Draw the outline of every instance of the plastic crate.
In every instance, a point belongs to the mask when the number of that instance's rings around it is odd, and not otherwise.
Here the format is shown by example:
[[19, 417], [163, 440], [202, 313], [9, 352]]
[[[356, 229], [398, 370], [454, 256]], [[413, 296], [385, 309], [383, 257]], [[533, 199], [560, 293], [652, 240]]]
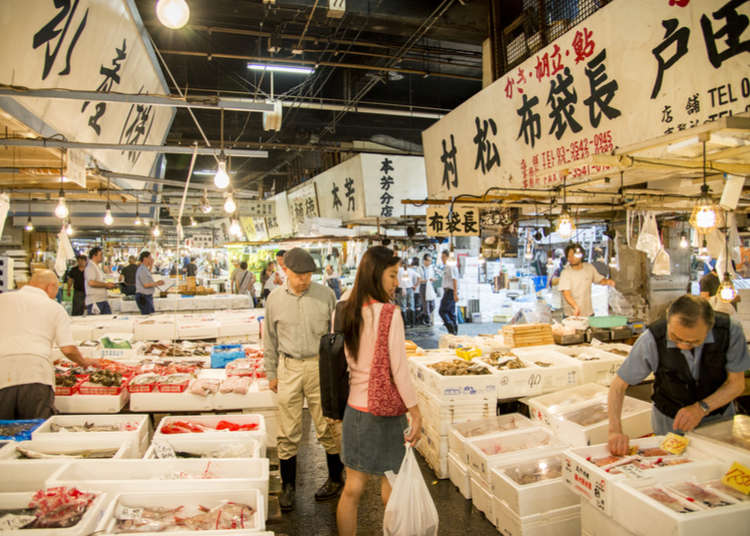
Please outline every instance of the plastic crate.
[[183, 393], [188, 387], [191, 381], [186, 381], [181, 383], [175, 384], [169, 384], [157, 383], [156, 386], [157, 390], [161, 393]]
[[461, 463], [468, 466], [468, 456], [466, 444], [469, 440], [504, 432], [535, 427], [533, 422], [519, 413], [513, 413], [499, 416], [495, 416], [458, 423], [452, 426], [448, 437], [449, 443], [449, 452], [457, 457]]
[[156, 386], [156, 383], [149, 384], [140, 384], [136, 385], [128, 384], [128, 391], [131, 393], [149, 393], [153, 392]]
[[214, 345], [211, 352], [211, 368], [224, 368], [226, 364], [237, 359], [246, 357], [241, 344], [232, 344], [230, 345]]
[[[52, 529], [28, 529], [6, 530], [2, 531], [3, 536], [85, 536], [95, 532], [103, 511], [110, 502], [109, 497], [103, 493], [99, 493], [86, 510], [79, 522], [72, 527]], [[27, 508], [35, 492], [25, 492], [23, 493], [0, 493], [0, 510], [10, 510]]]
[[70, 387], [56, 385], [54, 389], [56, 396], [71, 396], [77, 393], [79, 389], [79, 387], [82, 382], [75, 382], [77, 383]]
[[111, 387], [85, 382], [81, 383], [78, 390], [81, 395], [106, 395], [110, 396], [119, 395], [127, 384], [124, 380], [119, 386], [111, 386]]
[[471, 499], [471, 479], [467, 465], [461, 462], [458, 457], [451, 453], [448, 455], [448, 473], [450, 480], [458, 489], [461, 495], [467, 500]]

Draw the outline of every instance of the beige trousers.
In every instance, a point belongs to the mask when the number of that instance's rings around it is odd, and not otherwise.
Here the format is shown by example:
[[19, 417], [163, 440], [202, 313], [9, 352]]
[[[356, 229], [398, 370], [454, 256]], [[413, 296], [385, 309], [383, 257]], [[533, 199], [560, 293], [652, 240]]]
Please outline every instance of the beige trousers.
[[277, 372], [278, 382], [277, 403], [279, 411], [278, 459], [288, 459], [297, 455], [298, 445], [302, 438], [302, 420], [303, 398], [307, 399], [310, 413], [318, 440], [329, 454], [336, 454], [340, 452], [341, 438], [340, 423], [332, 424], [325, 419], [322, 412], [319, 377], [319, 362], [318, 357], [301, 360], [280, 356]]

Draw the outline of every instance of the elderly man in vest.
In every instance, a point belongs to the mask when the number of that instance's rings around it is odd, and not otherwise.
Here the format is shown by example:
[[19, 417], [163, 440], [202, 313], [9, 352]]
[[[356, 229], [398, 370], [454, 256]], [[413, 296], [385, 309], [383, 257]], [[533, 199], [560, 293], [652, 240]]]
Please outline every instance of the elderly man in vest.
[[742, 327], [723, 313], [714, 312], [707, 299], [685, 294], [673, 302], [668, 308], [666, 318], [651, 324], [636, 342], [611, 385], [609, 393], [609, 449], [615, 456], [627, 453], [629, 440], [622, 432], [621, 416], [626, 387], [639, 383], [653, 371], [655, 377], [653, 394], [652, 423], [654, 432], [659, 435], [671, 432], [682, 434], [702, 425], [733, 417], [735, 413], [733, 402], [744, 390], [744, 371], [750, 368], [750, 357]]

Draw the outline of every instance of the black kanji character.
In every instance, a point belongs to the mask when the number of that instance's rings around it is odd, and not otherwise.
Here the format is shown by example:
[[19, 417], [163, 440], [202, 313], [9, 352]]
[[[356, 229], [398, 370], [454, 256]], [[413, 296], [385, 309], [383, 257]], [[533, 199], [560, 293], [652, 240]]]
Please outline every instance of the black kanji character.
[[313, 198], [306, 198], [305, 201], [305, 215], [310, 217], [314, 217], [316, 213], [316, 209], [315, 204]]
[[[123, 126], [119, 140], [119, 144], [146, 144], [150, 131], [153, 125], [154, 117], [151, 112], [152, 112], [153, 105], [148, 106], [139, 104], [132, 104]], [[140, 157], [141, 152], [137, 151], [121, 151], [128, 154], [128, 158], [134, 166]]]
[[333, 197], [333, 210], [337, 210], [341, 208], [342, 207], [342, 203], [338, 195], [339, 189], [339, 188], [334, 181], [333, 186], [333, 187], [331, 192]]
[[481, 168], [483, 174], [491, 170], [494, 165], [500, 166], [500, 157], [496, 144], [487, 139], [488, 129], [491, 129], [493, 136], [497, 134], [497, 129], [495, 121], [491, 119], [480, 122], [479, 117], [475, 117], [475, 123], [477, 132], [472, 141], [477, 145], [477, 154], [475, 162], [475, 169]]
[[[651, 99], [655, 99], [660, 91], [663, 79], [664, 71], [673, 65], [688, 52], [688, 42], [690, 31], [688, 27], [683, 27], [678, 29], [679, 23], [677, 18], [662, 21], [662, 25], [666, 29], [664, 40], [656, 47], [652, 51], [657, 60], [658, 68], [657, 74], [651, 96]], [[675, 42], [678, 44], [674, 53], [669, 59], [665, 61], [661, 54]]]
[[388, 175], [385, 175], [381, 177], [380, 182], [380, 186], [382, 190], [388, 191], [393, 184], [394, 184], [394, 178]]
[[451, 234], [455, 233], [456, 231], [460, 231], [461, 223], [461, 217], [459, 213], [451, 211], [448, 215], [446, 219], [446, 230]]
[[700, 107], [699, 94], [695, 93], [688, 98], [685, 108], [686, 112], [690, 115], [695, 114], [700, 112]]
[[435, 212], [428, 218], [428, 224], [434, 233], [439, 233], [443, 231], [444, 223], [444, 218], [442, 214]]
[[380, 171], [384, 173], [384, 174], [388, 174], [389, 172], [394, 170], [393, 166], [392, 165], [392, 160], [391, 160], [387, 158], [383, 158], [385, 159], [381, 162], [381, 166]]
[[662, 111], [662, 118], [661, 122], [666, 123], [671, 123], [673, 120], [671, 105], [665, 105]]
[[348, 201], [347, 206], [347, 211], [355, 211], [355, 200], [354, 196], [355, 192], [353, 179], [348, 176], [345, 180], [345, 193]]
[[478, 233], [477, 222], [474, 218], [474, 211], [471, 210], [464, 213], [463, 224], [465, 234], [466, 233]]
[[553, 134], [559, 140], [562, 136], [569, 125], [572, 132], [578, 132], [583, 129], [580, 124], [576, 121], [573, 115], [577, 101], [577, 93], [574, 88], [571, 90], [574, 80], [567, 66], [563, 71], [564, 77], [560, 74], [556, 74], [556, 79], [551, 79], [549, 96], [547, 102], [552, 110], [548, 116], [554, 120], [548, 133]]
[[539, 100], [537, 96], [529, 99], [525, 93], [522, 97], [523, 101], [521, 107], [517, 110], [517, 114], [522, 118], [517, 140], [523, 134], [525, 143], [533, 148], [535, 144], [535, 140], [540, 139], [541, 135], [540, 118], [539, 114], [533, 111], [533, 107], [538, 104]]
[[[450, 136], [451, 147], [448, 151], [446, 141], [444, 138], [442, 141], [443, 154], [441, 156], [441, 161], [443, 164], [443, 173], [442, 186], [446, 187], [449, 191], [451, 187], [458, 187], [459, 180], [458, 180], [457, 157], [457, 150], [455, 145], [454, 137], [452, 133]], [[451, 174], [453, 178], [451, 181]]]
[[[750, 40], [740, 41], [740, 37], [748, 26], [748, 17], [737, 12], [737, 8], [748, 0], [731, 0], [718, 10], [712, 13], [714, 20], [726, 19], [726, 24], [714, 34], [711, 20], [704, 14], [700, 20], [706, 44], [707, 54], [710, 62], [715, 68], [719, 68], [723, 62], [738, 54], [745, 52], [750, 52]], [[716, 41], [725, 38], [726, 49], [719, 53]]]
[[[34, 35], [32, 45], [34, 50], [46, 42], [45, 58], [42, 76], [42, 80], [46, 79], [53, 66], [66, 35], [79, 3], [79, 0], [74, 0], [71, 8], [71, 0], [54, 0], [54, 7], [61, 11], [56, 15]], [[72, 38], [67, 50], [65, 67], [57, 74], [62, 76], [70, 74], [71, 57], [78, 40], [86, 26], [89, 8], [87, 8]], [[49, 42], [56, 38], [58, 37], [54, 50], [50, 52]], [[66, 20], [63, 28], [59, 29], [57, 25]]]
[[607, 81], [604, 62], [606, 58], [606, 49], [603, 49], [598, 55], [587, 63], [585, 73], [589, 80], [590, 96], [582, 102], [589, 107], [589, 117], [591, 126], [597, 128], [600, 122], [602, 113], [609, 119], [615, 118], [621, 115], [621, 111], [609, 105], [614, 96], [619, 86], [616, 80]]

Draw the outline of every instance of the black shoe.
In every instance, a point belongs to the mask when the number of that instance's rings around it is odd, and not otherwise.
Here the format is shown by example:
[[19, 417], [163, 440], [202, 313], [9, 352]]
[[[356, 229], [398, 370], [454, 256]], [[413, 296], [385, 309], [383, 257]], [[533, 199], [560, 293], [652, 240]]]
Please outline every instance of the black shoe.
[[295, 496], [295, 485], [288, 483], [284, 483], [282, 486], [282, 491], [279, 497], [279, 501], [280, 507], [282, 511], [287, 512], [292, 510], [294, 506]]
[[315, 501], [324, 501], [335, 498], [339, 495], [343, 487], [343, 483], [334, 481], [328, 478], [323, 486], [321, 486], [315, 494]]

